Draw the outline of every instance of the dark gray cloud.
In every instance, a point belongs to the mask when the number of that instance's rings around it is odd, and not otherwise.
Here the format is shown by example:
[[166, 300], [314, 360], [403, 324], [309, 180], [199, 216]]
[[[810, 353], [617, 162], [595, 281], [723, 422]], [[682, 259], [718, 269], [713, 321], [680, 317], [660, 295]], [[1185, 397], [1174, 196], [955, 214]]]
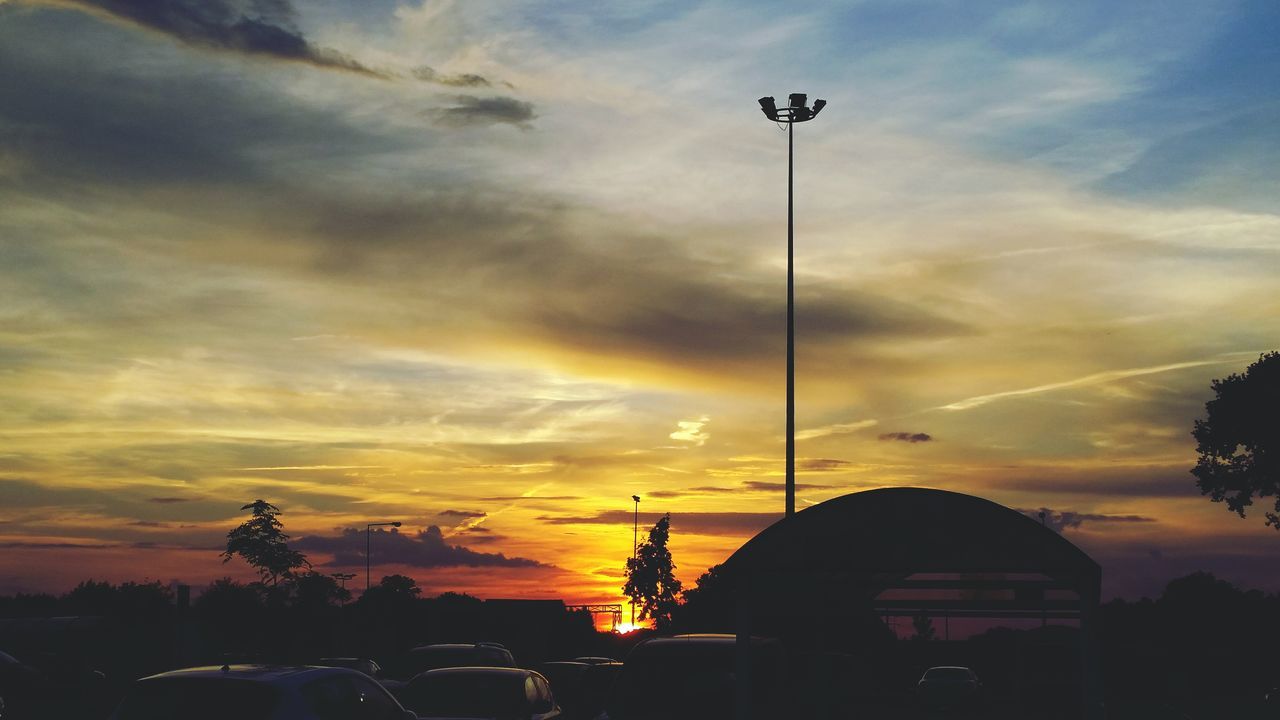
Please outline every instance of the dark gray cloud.
[[[852, 462], [844, 460], [829, 458], [803, 458], [798, 460], [797, 465], [798, 469], [810, 472], [823, 472], [840, 470], [850, 466]], [[814, 487], [824, 487], [822, 486], [811, 486]]]
[[[748, 536], [753, 535], [781, 518], [781, 513], [719, 512], [671, 513], [671, 530], [673, 534]], [[634, 518], [633, 512], [624, 510], [611, 510], [583, 516], [538, 516], [538, 520], [551, 525], [574, 525], [583, 524], [631, 526]], [[653, 526], [665, 513], [642, 513], [639, 517], [640, 526]]]
[[297, 27], [295, 9], [289, 0], [62, 0], [62, 4], [83, 8], [103, 16], [161, 33], [193, 46], [287, 61], [300, 62], [323, 68], [341, 70], [379, 77], [383, 75], [336, 51], [318, 47], [309, 42]]
[[[423, 81], [453, 87], [487, 88], [495, 84], [483, 75], [470, 73], [452, 74], [441, 73], [428, 66], [420, 66], [411, 71], [412, 76]], [[512, 87], [509, 83], [501, 82], [503, 86]]]
[[905, 432], [892, 432], [880, 434], [877, 438], [882, 441], [899, 441], [911, 443], [929, 442], [933, 440], [932, 436], [926, 433], [919, 432], [915, 433]]
[[533, 120], [537, 117], [533, 103], [509, 97], [480, 97], [463, 95], [453, 97], [453, 105], [431, 111], [430, 114], [437, 124], [449, 127], [462, 127], [497, 124], [508, 124], [527, 129]]
[[1018, 508], [1018, 511], [1036, 520], [1040, 520], [1040, 513], [1044, 513], [1044, 524], [1060, 533], [1066, 530], [1078, 528], [1086, 522], [1093, 523], [1146, 523], [1157, 522], [1156, 518], [1130, 514], [1122, 515], [1087, 513], [1081, 513], [1073, 511], [1061, 511], [1048, 508], [1040, 508], [1036, 510]]
[[[17, 13], [9, 6], [0, 6], [0, 151], [17, 160], [20, 187], [65, 195], [78, 184], [107, 185], [127, 190], [140, 186], [165, 187], [185, 183], [224, 184], [263, 181], [274, 175], [273, 164], [263, 157], [269, 151], [273, 157], [331, 157], [356, 147], [370, 149], [387, 143], [333, 115], [295, 104], [247, 78], [195, 72], [160, 49], [153, 51], [132, 42], [128, 32], [72, 13]], [[68, 38], [55, 53], [48, 50], [46, 38]], [[128, 71], [130, 63], [153, 68], [145, 74]]]
[[[392, 294], [402, 314], [361, 320], [356, 332], [397, 333], [415, 316], [451, 298], [449, 319], [457, 333], [516, 335], [563, 353], [710, 371], [746, 381], [782, 349], [776, 322], [786, 315], [771, 268], [755, 267], [741, 248], [693, 256], [682, 239], [618, 230], [602, 235], [582, 228], [581, 210], [535, 194], [470, 185], [465, 192], [429, 184], [401, 196], [365, 193], [357, 187], [325, 186], [309, 181], [365, 157], [403, 150], [409, 140], [354, 127], [336, 113], [299, 106], [250, 82], [193, 73], [178, 62], [141, 76], [100, 60], [103, 44], [118, 63], [155, 66], [155, 58], [129, 46], [120, 29], [72, 16], [54, 23], [48, 12], [18, 17], [0, 24], [0, 151], [18, 159], [15, 186], [63, 196], [88, 187], [96, 198], [116, 193], [124, 204], [141, 188], [176, 193], [168, 206], [184, 227], [208, 225], [222, 229], [220, 260], [259, 265], [288, 262], [282, 271], [354, 280], [370, 294]], [[878, 350], [866, 338], [941, 337], [971, 333], [970, 328], [921, 308], [838, 285], [805, 285], [796, 292], [805, 310], [803, 363], [869, 366]], [[142, 302], [124, 287], [114, 303], [95, 287], [77, 309], [100, 313], [146, 310], [147, 316], [112, 317], [112, 323], [142, 326], [171, 321], [169, 302]], [[459, 106], [459, 118], [496, 114], [504, 122], [524, 122], [532, 108], [498, 98]], [[175, 241], [156, 250], [203, 259], [200, 246]], [[42, 37], [77, 37], [58, 53], [48, 52]], [[476, 287], [487, 288], [482, 299], [463, 305], [455, 298], [476, 296]], [[209, 315], [193, 308], [184, 322]], [[255, 317], [241, 308], [227, 317]], [[262, 248], [281, 248], [278, 257]]]
[[[395, 564], [423, 568], [460, 567], [551, 567], [545, 563], [521, 557], [508, 557], [502, 553], [487, 553], [474, 551], [462, 546], [449, 544], [438, 526], [431, 526], [414, 534], [402, 533], [397, 530], [376, 530], [372, 539], [370, 560], [379, 564]], [[332, 566], [355, 566], [365, 564], [365, 531], [361, 528], [345, 528], [338, 536], [323, 536], [315, 535], [298, 538], [291, 546], [305, 552], [318, 552], [333, 554]]]
[[179, 497], [154, 497], [146, 499], [149, 502], [159, 504], [172, 504], [190, 502], [194, 500], [194, 498]]
[[1188, 468], [1173, 469], [1157, 467], [1147, 467], [1114, 469], [1098, 468], [1082, 472], [1065, 471], [1053, 468], [1044, 468], [1022, 474], [1012, 474], [1007, 478], [994, 480], [993, 486], [1003, 489], [1050, 494], [1088, 495], [1092, 497], [1109, 496], [1143, 498], [1166, 498], [1199, 497], [1200, 493]]
[[442, 517], [465, 519], [471, 519], [485, 517], [488, 513], [481, 511], [472, 511], [464, 510], [446, 509], [437, 514]]

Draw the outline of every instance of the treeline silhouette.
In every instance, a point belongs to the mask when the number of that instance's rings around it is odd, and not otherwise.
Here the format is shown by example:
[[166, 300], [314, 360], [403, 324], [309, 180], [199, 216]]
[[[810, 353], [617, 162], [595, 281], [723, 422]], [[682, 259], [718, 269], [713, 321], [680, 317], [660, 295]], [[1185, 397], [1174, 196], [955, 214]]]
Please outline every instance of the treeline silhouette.
[[609, 637], [596, 632], [590, 614], [565, 612], [560, 602], [487, 603], [470, 595], [449, 592], [425, 599], [413, 578], [391, 574], [352, 601], [342, 603], [341, 594], [304, 591], [305, 582], [285, 588], [225, 578], [212, 583], [188, 602], [182, 587], [153, 582], [115, 584], [87, 579], [63, 595], [21, 593], [0, 597], [0, 649], [39, 671], [48, 681], [42, 687], [4, 689], [5, 678], [0, 676], [0, 693], [11, 705], [25, 694], [76, 700], [75, 712], [101, 718], [134, 679], [183, 666], [245, 662], [281, 664], [312, 663], [323, 657], [367, 657], [391, 667], [402, 652], [421, 643], [491, 641], [504, 642], [524, 664], [580, 655], [617, 653]]
[[[390, 575], [352, 601], [344, 593], [310, 592], [295, 584], [288, 592], [258, 582], [244, 583], [228, 578], [210, 584], [189, 601], [179, 588], [157, 582], [111, 583], [87, 579], [65, 594], [19, 594], [0, 597], [0, 649], [37, 668], [82, 705], [86, 717], [102, 716], [128, 683], [141, 676], [188, 665], [243, 661], [298, 663], [331, 656], [371, 657], [389, 666], [401, 651], [418, 644], [488, 640], [506, 643], [523, 666], [584, 654], [620, 656], [646, 632], [623, 637], [595, 631], [590, 615], [565, 612], [558, 603], [488, 603], [466, 594], [448, 593], [426, 598], [411, 577]], [[1280, 678], [1280, 595], [1242, 589], [1204, 571], [1171, 581], [1156, 599], [1110, 600], [1099, 609], [1098, 628], [1109, 707], [1156, 702], [1196, 717], [1224, 717], [1253, 706]], [[1026, 657], [1026, 649], [1071, 628], [991, 629], [965, 642], [896, 642], [881, 623], [865, 624], [839, 614], [826, 619], [830, 631], [851, 649], [876, 647], [903, 662], [936, 662], [959, 653], [988, 668], [983, 677], [999, 683], [999, 664]], [[672, 631], [733, 631], [732, 595], [713, 569], [685, 594], [685, 601], [673, 615]]]

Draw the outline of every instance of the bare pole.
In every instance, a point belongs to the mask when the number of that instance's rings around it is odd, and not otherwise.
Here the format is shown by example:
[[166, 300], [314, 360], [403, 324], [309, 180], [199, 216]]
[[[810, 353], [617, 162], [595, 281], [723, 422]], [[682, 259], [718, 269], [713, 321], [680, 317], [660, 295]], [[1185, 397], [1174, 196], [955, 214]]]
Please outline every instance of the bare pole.
[[794, 250], [793, 193], [794, 174], [793, 170], [794, 122], [787, 124], [788, 146], [788, 206], [787, 289], [787, 368], [786, 391], [786, 457], [785, 480], [785, 517], [792, 517], [795, 512], [795, 426], [794, 297], [793, 254]]

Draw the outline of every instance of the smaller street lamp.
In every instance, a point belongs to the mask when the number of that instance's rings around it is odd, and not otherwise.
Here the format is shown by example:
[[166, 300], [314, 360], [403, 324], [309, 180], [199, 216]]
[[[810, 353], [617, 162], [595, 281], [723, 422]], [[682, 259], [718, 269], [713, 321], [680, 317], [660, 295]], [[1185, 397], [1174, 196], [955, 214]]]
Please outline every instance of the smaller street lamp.
[[371, 568], [371, 558], [370, 554], [371, 548], [371, 528], [377, 526], [384, 526], [401, 527], [402, 523], [399, 521], [391, 521], [387, 522], [382, 522], [368, 523], [366, 527], [366, 591], [370, 588]]
[[[637, 558], [638, 550], [638, 505], [640, 501], [640, 496], [634, 494], [632, 498], [635, 504], [635, 512], [633, 522], [633, 561]], [[633, 597], [631, 601], [631, 625], [633, 629], [635, 625], [635, 601]], [[634, 570], [634, 561], [633, 563], [633, 572]]]

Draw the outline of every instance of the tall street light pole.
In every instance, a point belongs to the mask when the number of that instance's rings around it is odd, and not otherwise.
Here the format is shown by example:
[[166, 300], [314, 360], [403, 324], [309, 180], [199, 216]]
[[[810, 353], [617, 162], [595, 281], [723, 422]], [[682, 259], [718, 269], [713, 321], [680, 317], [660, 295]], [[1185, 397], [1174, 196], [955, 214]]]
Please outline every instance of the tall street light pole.
[[766, 117], [778, 123], [786, 125], [788, 137], [788, 199], [787, 222], [787, 369], [786, 392], [786, 450], [785, 513], [788, 518], [795, 514], [795, 438], [794, 395], [794, 287], [793, 256], [794, 252], [793, 173], [794, 124], [811, 120], [827, 105], [826, 100], [816, 99], [812, 108], [806, 106], [808, 96], [803, 93], [791, 93], [787, 108], [777, 108], [773, 96], [759, 98], [758, 102]]
[[382, 522], [368, 523], [366, 527], [366, 591], [369, 590], [371, 583], [371, 558], [370, 554], [371, 548], [371, 528], [377, 526], [384, 526], [401, 527], [402, 523], [399, 521], [393, 521], [389, 522]]
[[[633, 568], [638, 552], [638, 505], [640, 501], [640, 496], [634, 494], [632, 498], [635, 504], [635, 509], [633, 523]], [[631, 625], [634, 629], [635, 623], [635, 602], [633, 598], [631, 601]]]

